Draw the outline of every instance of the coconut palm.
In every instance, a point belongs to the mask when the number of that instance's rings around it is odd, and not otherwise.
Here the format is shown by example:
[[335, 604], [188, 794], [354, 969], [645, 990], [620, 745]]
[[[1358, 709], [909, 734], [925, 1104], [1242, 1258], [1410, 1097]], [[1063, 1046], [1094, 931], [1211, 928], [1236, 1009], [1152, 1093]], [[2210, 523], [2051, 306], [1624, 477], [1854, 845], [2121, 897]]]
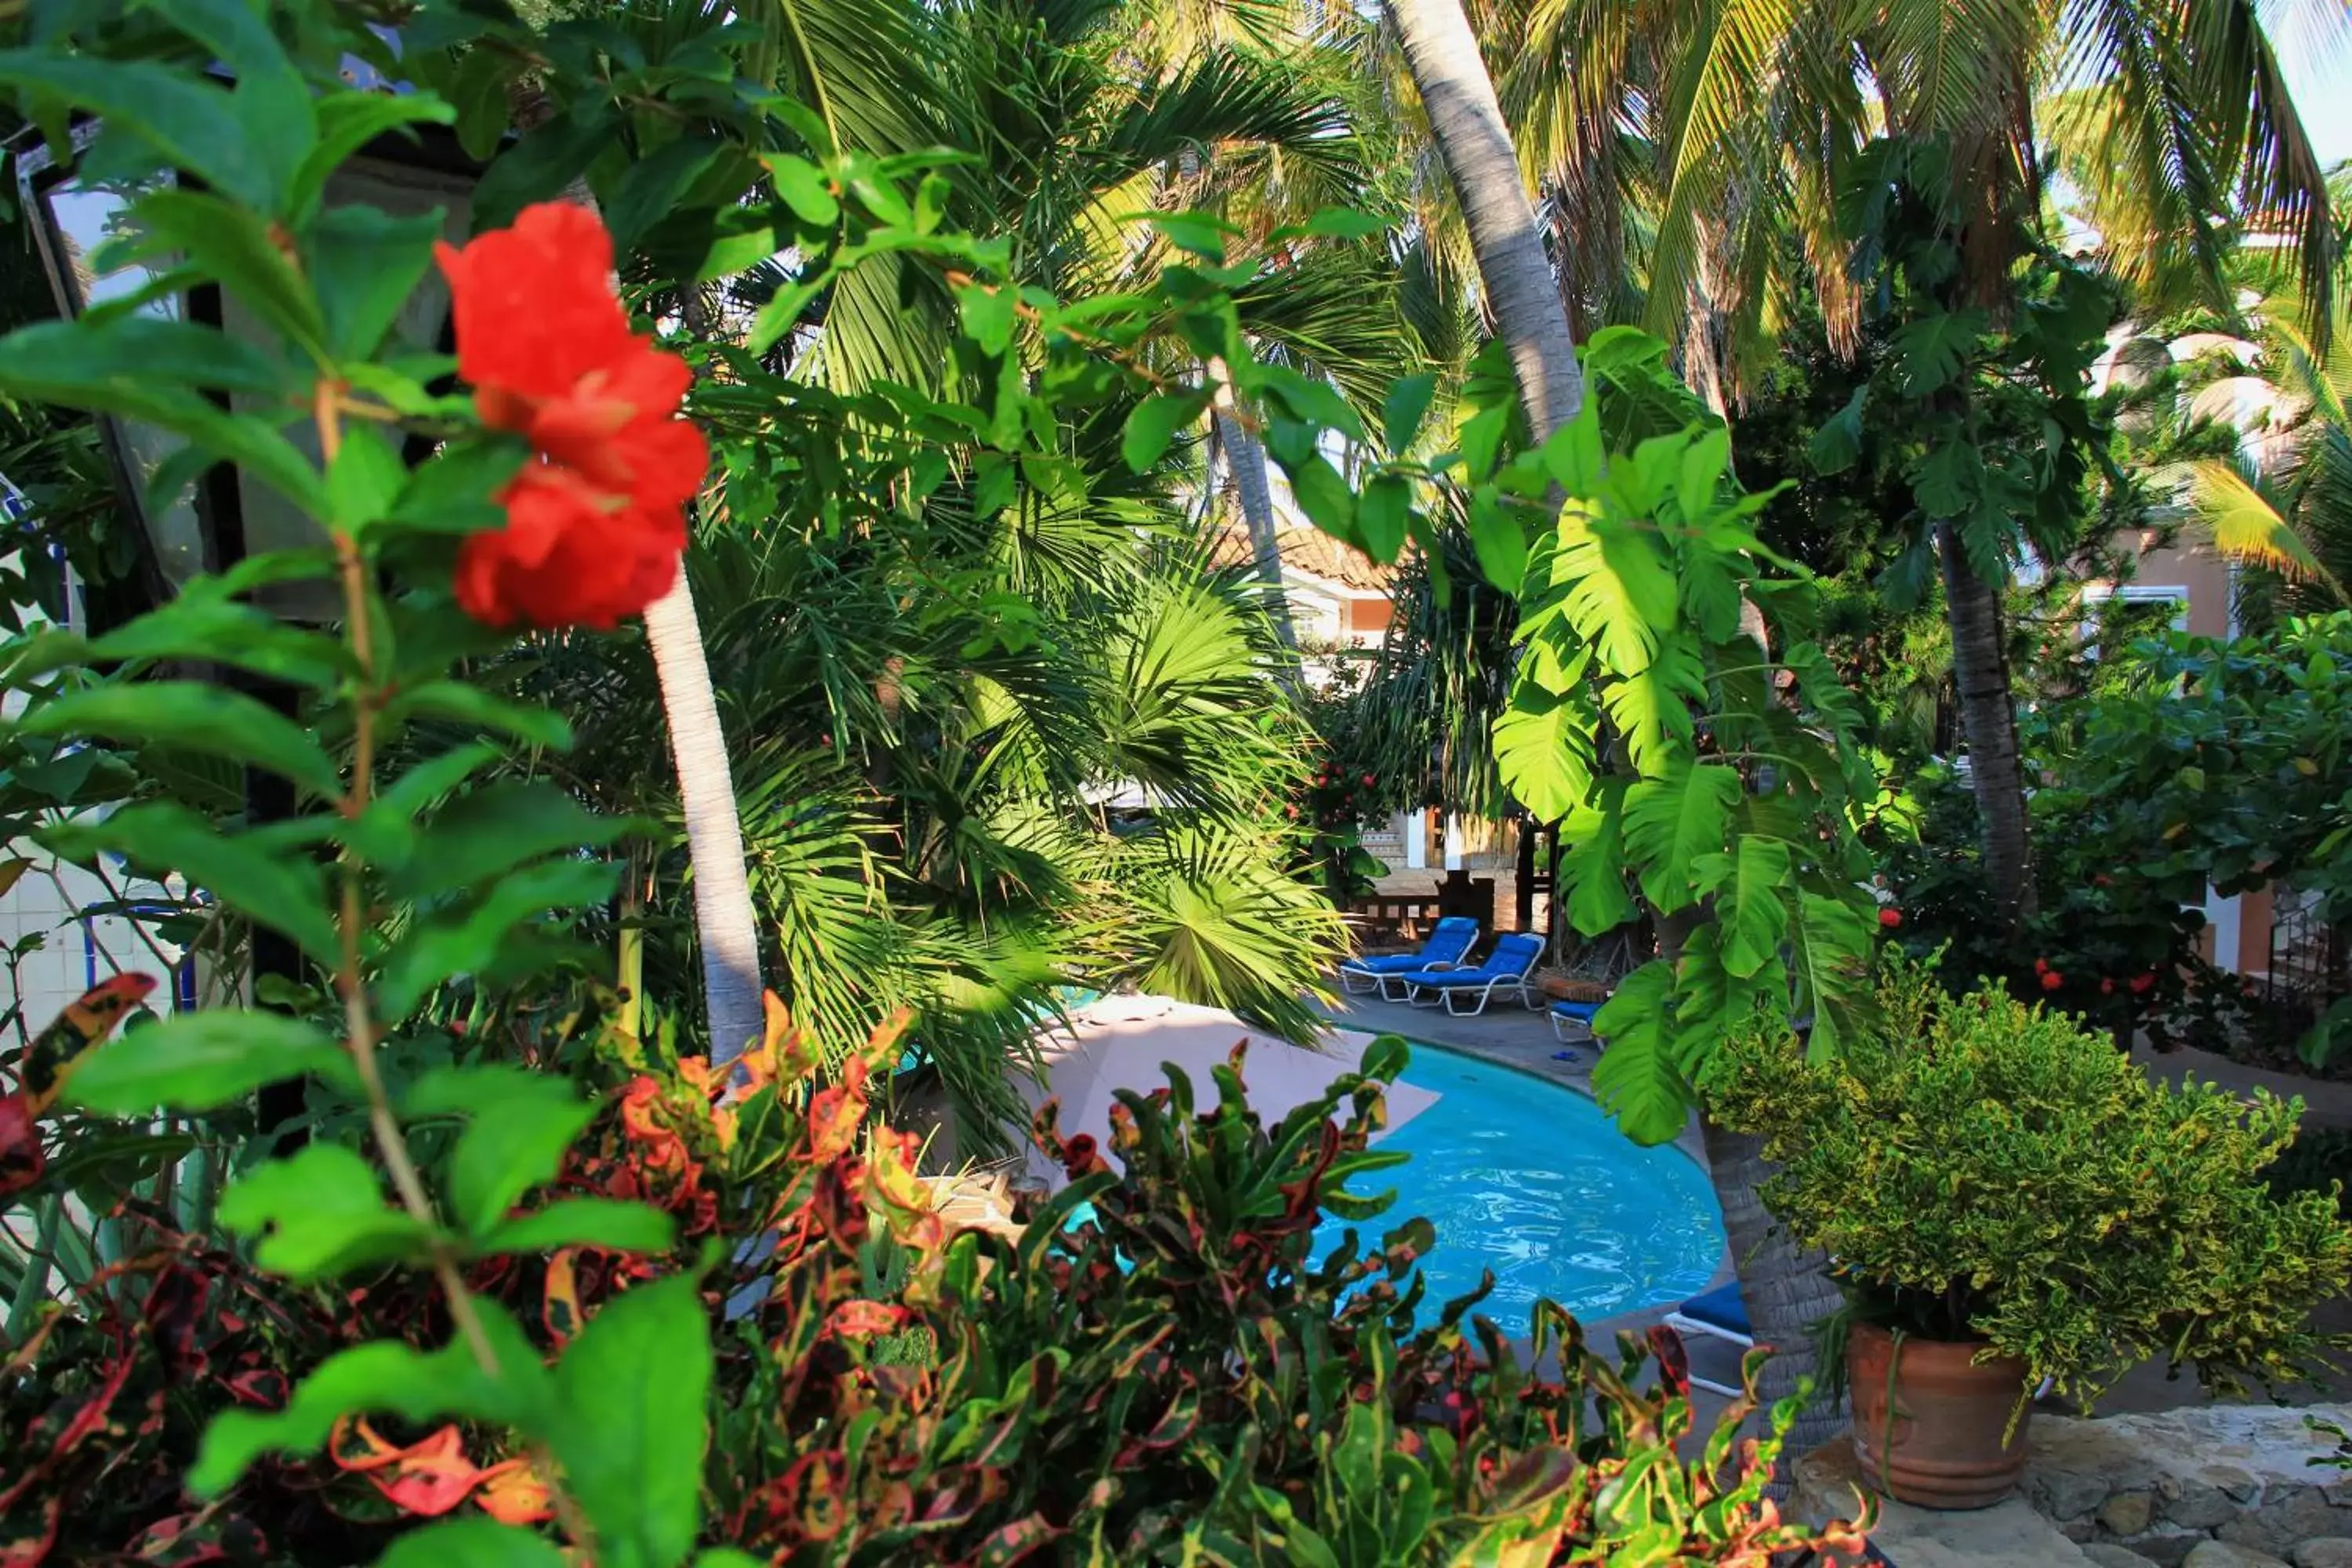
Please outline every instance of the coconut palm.
[[[1786, 267], [1801, 257], [1834, 342], [1853, 342], [1862, 300], [1837, 198], [1862, 148], [1876, 134], [1939, 142], [1951, 150], [1967, 293], [1999, 304], [2022, 247], [2034, 241], [2043, 174], [2053, 157], [2072, 177], [2118, 272], [2152, 298], [2193, 292], [2227, 309], [2221, 212], [2291, 235], [2306, 292], [2325, 300], [2335, 239], [2326, 184], [2252, 0], [1986, 0], [1960, 6], [1926, 0], [1865, 6], [1801, 6], [1780, 0], [1661, 0], [1631, 7], [1606, 0], [1528, 6], [1516, 42], [1507, 96], [1544, 136], [1532, 165], [1569, 190], [1601, 184], [1633, 124], [1654, 153], [1656, 236], [1647, 253], [1647, 325], [1685, 344], [1686, 374], [1737, 384], [1787, 298]], [[2008, 680], [2001, 666], [1998, 586], [1964, 563], [1948, 539], [1942, 551], [1965, 721], [1990, 868], [2000, 868], [2005, 907], [2021, 908], [2028, 889], [2023, 803]]]
[[2323, 338], [2309, 330], [2304, 302], [2282, 297], [2261, 307], [2261, 342], [2243, 345], [2254, 362], [2245, 374], [2222, 377], [2199, 389], [2189, 405], [2190, 417], [2237, 422], [2248, 409], [2260, 411], [2235, 460], [2206, 459], [2191, 465], [2191, 500], [2220, 551], [2260, 570], [2250, 588], [2273, 609], [2315, 610], [2340, 606], [2352, 582], [2352, 322], [2339, 305], [2332, 331]]

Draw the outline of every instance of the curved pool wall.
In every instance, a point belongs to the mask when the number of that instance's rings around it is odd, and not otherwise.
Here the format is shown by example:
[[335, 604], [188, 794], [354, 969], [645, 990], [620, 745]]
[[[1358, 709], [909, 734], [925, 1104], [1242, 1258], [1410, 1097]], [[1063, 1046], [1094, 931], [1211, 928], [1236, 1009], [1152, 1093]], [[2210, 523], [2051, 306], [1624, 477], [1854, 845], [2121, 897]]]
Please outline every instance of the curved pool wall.
[[[1710, 1179], [1697, 1163], [1672, 1144], [1647, 1149], [1630, 1142], [1591, 1097], [1513, 1068], [1414, 1041], [1403, 1080], [1442, 1098], [1378, 1142], [1381, 1148], [1411, 1153], [1408, 1163], [1355, 1177], [1349, 1188], [1368, 1195], [1393, 1186], [1398, 1198], [1384, 1213], [1357, 1226], [1361, 1245], [1376, 1247], [1382, 1233], [1417, 1215], [1433, 1222], [1437, 1245], [1420, 1265], [1428, 1287], [1420, 1321], [1433, 1321], [1443, 1301], [1477, 1288], [1483, 1269], [1494, 1270], [1496, 1289], [1477, 1309], [1515, 1338], [1527, 1335], [1535, 1300], [1549, 1297], [1584, 1321], [1679, 1303], [1712, 1284], [1727, 1246]], [[1315, 1237], [1318, 1257], [1339, 1242], [1348, 1224], [1328, 1215]]]

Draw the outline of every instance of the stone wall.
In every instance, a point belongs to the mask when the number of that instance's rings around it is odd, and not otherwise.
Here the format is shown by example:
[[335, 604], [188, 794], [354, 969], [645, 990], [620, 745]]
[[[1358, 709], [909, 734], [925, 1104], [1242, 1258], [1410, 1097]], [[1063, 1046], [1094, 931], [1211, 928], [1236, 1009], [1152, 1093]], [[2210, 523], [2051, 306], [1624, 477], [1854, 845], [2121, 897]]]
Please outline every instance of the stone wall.
[[[2352, 1471], [2313, 1467], [2308, 1461], [2333, 1452], [2334, 1443], [2305, 1426], [2307, 1415], [2352, 1427], [2352, 1405], [2308, 1407], [2203, 1406], [2159, 1414], [2078, 1420], [2036, 1414], [2031, 1427], [2034, 1456], [2021, 1489], [2027, 1500], [2074, 1542], [2127, 1552], [2163, 1568], [2181, 1568], [2206, 1541], [2249, 1550], [2241, 1553], [2207, 1549], [2195, 1564], [2293, 1563], [2300, 1568], [2352, 1568]], [[2130, 1568], [2128, 1560], [2112, 1549], [2090, 1552], [2101, 1563]]]

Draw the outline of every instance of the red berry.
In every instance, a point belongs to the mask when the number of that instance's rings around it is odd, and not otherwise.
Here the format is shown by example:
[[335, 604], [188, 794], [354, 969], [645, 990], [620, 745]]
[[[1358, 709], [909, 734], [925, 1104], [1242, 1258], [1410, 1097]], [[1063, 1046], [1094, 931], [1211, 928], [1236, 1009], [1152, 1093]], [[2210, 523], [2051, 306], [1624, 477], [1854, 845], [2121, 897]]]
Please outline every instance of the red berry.
[[1361, 776], [1361, 784], [1366, 787], [1371, 787], [1376, 782], [1374, 773], [1367, 773]]
[[2042, 973], [2041, 983], [2042, 989], [2049, 992], [2055, 992], [2063, 984], [2063, 974], [2053, 969]]
[[1878, 912], [1878, 920], [1882, 927], [1890, 930], [1897, 929], [1902, 925], [1904, 918], [1900, 910], [1893, 908], [1882, 908]]

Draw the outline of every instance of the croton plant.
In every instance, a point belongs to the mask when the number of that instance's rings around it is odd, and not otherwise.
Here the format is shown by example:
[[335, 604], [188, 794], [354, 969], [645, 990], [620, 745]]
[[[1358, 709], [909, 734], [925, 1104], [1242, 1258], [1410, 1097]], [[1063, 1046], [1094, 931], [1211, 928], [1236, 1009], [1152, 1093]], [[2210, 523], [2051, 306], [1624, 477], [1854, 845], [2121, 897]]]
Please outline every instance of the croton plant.
[[[81, 173], [126, 193], [125, 226], [109, 247], [162, 268], [156, 290], [0, 339], [0, 392], [157, 426], [186, 444], [159, 484], [225, 463], [311, 521], [314, 545], [250, 558], [94, 638], [50, 629], [5, 645], [9, 767], [104, 759], [110, 809], [52, 812], [37, 837], [66, 862], [181, 874], [228, 921], [290, 942], [313, 981], [260, 984], [258, 1002], [135, 1017], [151, 981], [114, 978], [0, 1066], [0, 1201], [43, 1229], [88, 1218], [107, 1239], [100, 1267], [24, 1276], [0, 1363], [0, 1563], [648, 1568], [1017, 1562], [1760, 1563], [1807, 1539], [1764, 1495], [1785, 1409], [1742, 1436], [1743, 1402], [1686, 1458], [1693, 1407], [1672, 1336], [1595, 1352], [1557, 1309], [1538, 1312], [1531, 1361], [1463, 1300], [1432, 1310], [1412, 1266], [1434, 1238], [1420, 1220], [1313, 1257], [1318, 1214], [1379, 1211], [1345, 1184], [1399, 1157], [1368, 1147], [1404, 1052], [1394, 1041], [1273, 1127], [1248, 1111], [1237, 1056], [1203, 1107], [1184, 1081], [1122, 1101], [1109, 1149], [1037, 1130], [1072, 1181], [1021, 1237], [950, 1232], [915, 1180], [915, 1140], [881, 1119], [869, 1088], [904, 1049], [893, 1032], [821, 1050], [772, 1005], [765, 1039], [724, 1070], [627, 1031], [566, 919], [611, 898], [628, 822], [596, 817], [532, 770], [568, 729], [469, 678], [478, 659], [534, 635], [587, 638], [635, 615], [675, 581], [704, 460], [694, 400], [727, 381], [728, 346], [698, 343], [701, 382], [616, 293], [614, 246], [540, 134], [494, 164], [465, 247], [446, 243], [442, 218], [325, 200], [330, 176], [373, 139], [459, 115], [438, 88], [463, 79], [469, 133], [501, 93], [563, 85], [733, 137], [735, 185], [698, 184], [704, 246], [667, 284], [790, 250], [803, 302], [857, 258], [888, 253], [950, 273], [994, 376], [992, 484], [1016, 494], [1057, 429], [1041, 384], [1157, 374], [1120, 343], [1179, 320], [1267, 389], [1231, 328], [1232, 273], [1204, 265], [1067, 321], [1051, 296], [1005, 281], [1003, 250], [940, 231], [919, 160], [887, 167], [832, 145], [822, 121], [740, 76], [732, 29], [651, 61], [585, 22], [542, 39], [486, 6], [416, 8], [396, 61], [363, 6], [155, 0], [44, 9], [31, 45], [0, 53], [0, 82], [60, 146], [75, 117], [100, 124]], [[296, 808], [268, 821], [158, 782], [166, 752], [285, 780]], [[455, 359], [394, 333], [403, 306], [436, 267], [454, 301]], [[200, 284], [231, 296], [257, 334], [140, 308]], [[254, 593], [299, 580], [331, 590], [341, 610], [322, 625], [278, 620]], [[208, 666], [292, 687], [299, 719], [194, 669]], [[295, 1083], [308, 1107], [290, 1125], [258, 1122], [257, 1091]], [[394, 95], [346, 84], [354, 51], [417, 89]], [[1014, 311], [1053, 357], [1040, 374], [1006, 352]], [[1154, 412], [1160, 444], [1203, 391]]]

